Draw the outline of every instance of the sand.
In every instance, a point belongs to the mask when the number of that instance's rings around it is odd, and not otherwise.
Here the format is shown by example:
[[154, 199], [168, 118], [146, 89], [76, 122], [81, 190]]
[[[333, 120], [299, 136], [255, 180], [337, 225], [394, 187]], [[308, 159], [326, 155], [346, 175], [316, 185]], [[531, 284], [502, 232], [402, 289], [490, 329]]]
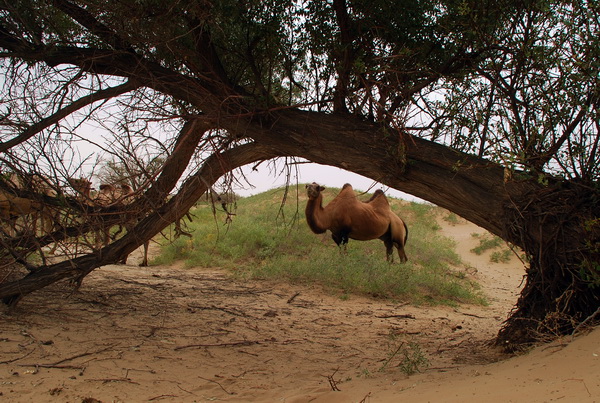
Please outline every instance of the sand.
[[[198, 402], [215, 401], [238, 402], [518, 402], [600, 402], [600, 329], [574, 338], [566, 337], [516, 357], [504, 355], [490, 344], [517, 299], [525, 269], [516, 257], [508, 263], [491, 263], [488, 254], [478, 256], [469, 251], [478, 243], [471, 234], [485, 231], [463, 221], [452, 225], [442, 221], [443, 233], [455, 239], [467, 273], [480, 283], [490, 302], [490, 306], [420, 307], [357, 296], [341, 297], [316, 287], [231, 279], [227, 272], [217, 269], [185, 269], [180, 266], [139, 268], [135, 264], [106, 266], [90, 274], [78, 292], [63, 283], [26, 297], [14, 310], [0, 309], [0, 402]], [[403, 350], [415, 353], [415, 344], [428, 361], [428, 367], [420, 367], [423, 372], [408, 376], [399, 367]]]

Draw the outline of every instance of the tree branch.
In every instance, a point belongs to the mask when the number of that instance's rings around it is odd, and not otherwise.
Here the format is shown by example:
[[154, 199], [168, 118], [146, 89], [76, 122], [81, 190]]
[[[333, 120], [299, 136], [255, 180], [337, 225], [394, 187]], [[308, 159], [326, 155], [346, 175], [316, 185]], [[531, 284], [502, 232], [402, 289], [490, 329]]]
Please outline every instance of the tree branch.
[[537, 159], [535, 165], [542, 168], [553, 157], [557, 154], [560, 149], [573, 133], [577, 127], [583, 120], [589, 110], [589, 108], [592, 104], [592, 94], [589, 94], [577, 115], [565, 128], [561, 137], [541, 155]]
[[411, 87], [403, 91], [397, 96], [394, 99], [388, 111], [390, 115], [394, 114], [403, 103], [415, 94], [444, 77], [457, 73], [469, 66], [475, 63], [484, 51], [482, 50], [469, 53], [465, 53], [457, 55], [448, 59], [437, 71], [433, 71], [424, 78], [418, 81]]
[[[503, 233], [502, 210], [504, 199], [512, 192], [519, 193], [526, 184], [510, 183], [505, 185], [503, 169], [500, 165], [478, 157], [457, 151], [436, 143], [394, 131], [381, 125], [373, 124], [352, 116], [287, 109], [271, 113], [271, 123], [241, 125], [239, 120], [222, 121], [223, 126], [232, 133], [242, 130], [245, 135], [266, 146], [279, 150], [279, 155], [302, 157], [317, 163], [334, 166], [360, 174], [448, 209], [499, 235]], [[388, 133], [382, 137], [381, 131]]]
[[184, 183], [179, 193], [167, 203], [142, 220], [130, 231], [123, 237], [98, 251], [90, 254], [49, 266], [42, 267], [19, 280], [0, 284], [0, 298], [6, 304], [15, 305], [23, 296], [61, 280], [81, 278], [100, 266], [118, 262], [121, 257], [130, 253], [164, 229], [164, 228], [183, 216], [207, 190], [215, 182], [224, 174], [244, 165], [258, 161], [272, 158], [282, 155], [280, 151], [254, 143], [250, 143], [210, 156], [196, 174]]
[[187, 167], [199, 143], [202, 139], [205, 132], [215, 127], [214, 124], [197, 118], [190, 118], [184, 125], [180, 131], [177, 141], [171, 153], [164, 163], [159, 176], [156, 180], [152, 182], [152, 186], [148, 189], [140, 200], [144, 204], [160, 202], [171, 192]]
[[231, 83], [229, 79], [213, 43], [208, 27], [204, 26], [198, 19], [193, 19], [190, 23], [195, 42], [196, 56], [201, 59], [205, 74], [207, 73], [214, 78], [222, 82], [226, 86], [231, 87]]
[[338, 25], [340, 29], [340, 45], [341, 49], [337, 58], [337, 67], [338, 77], [333, 102], [334, 112], [348, 112], [346, 104], [346, 98], [348, 94], [348, 84], [354, 56], [353, 44], [352, 43], [353, 39], [350, 31], [351, 20], [347, 9], [346, 0], [333, 0], [333, 7], [335, 12]]
[[133, 90], [140, 87], [131, 81], [127, 81], [126, 83], [112, 88], [101, 90], [78, 99], [66, 107], [61, 109], [50, 116], [39, 121], [33, 124], [24, 130], [17, 136], [7, 141], [0, 144], [0, 153], [5, 152], [11, 148], [28, 140], [43, 130], [56, 123], [78, 110], [97, 101], [112, 98]]
[[54, 5], [66, 14], [83, 26], [89, 29], [90, 32], [97, 36], [105, 43], [114, 49], [123, 51], [134, 52], [133, 48], [122, 38], [117, 35], [109, 28], [100, 22], [90, 13], [86, 10], [71, 2], [66, 0], [53, 0]]
[[128, 78], [140, 83], [147, 87], [200, 107], [207, 111], [217, 110], [222, 104], [224, 97], [232, 94], [223, 95], [223, 86], [208, 80], [181, 74], [135, 54], [126, 52], [94, 48], [82, 48], [70, 46], [40, 46], [32, 44], [16, 36], [11, 34], [0, 26], [0, 47], [12, 52], [11, 57], [18, 58], [32, 62], [42, 62], [52, 67], [62, 64], [69, 64], [77, 66], [87, 72]]

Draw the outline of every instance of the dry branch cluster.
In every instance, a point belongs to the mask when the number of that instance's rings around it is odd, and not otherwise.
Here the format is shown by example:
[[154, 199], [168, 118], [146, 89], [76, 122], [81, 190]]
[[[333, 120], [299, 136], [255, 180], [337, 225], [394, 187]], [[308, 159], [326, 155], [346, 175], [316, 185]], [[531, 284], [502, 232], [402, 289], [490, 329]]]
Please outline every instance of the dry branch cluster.
[[600, 223], [597, 219], [600, 215], [600, 194], [587, 187], [574, 184], [568, 185], [558, 183], [553, 186], [529, 193], [523, 199], [507, 205], [508, 238], [520, 245], [526, 245], [524, 250], [529, 264], [524, 288], [512, 314], [513, 319], [505, 324], [497, 341], [510, 349], [531, 342], [548, 339], [552, 335], [568, 334], [574, 331], [579, 323], [593, 318], [600, 304], [600, 265]]

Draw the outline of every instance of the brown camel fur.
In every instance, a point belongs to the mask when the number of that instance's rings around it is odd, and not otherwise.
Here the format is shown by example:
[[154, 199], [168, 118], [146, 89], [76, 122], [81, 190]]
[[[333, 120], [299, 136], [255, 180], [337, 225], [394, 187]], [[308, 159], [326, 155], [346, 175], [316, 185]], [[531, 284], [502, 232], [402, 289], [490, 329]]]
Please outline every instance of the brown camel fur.
[[326, 206], [322, 206], [323, 197], [322, 192], [325, 188], [315, 183], [306, 186], [308, 198], [306, 209], [307, 222], [311, 230], [317, 234], [330, 230], [332, 234], [332, 238], [338, 246], [345, 246], [349, 239], [363, 240], [381, 239], [386, 246], [387, 260], [393, 263], [393, 246], [397, 248], [400, 261], [404, 262], [408, 260], [404, 248], [407, 239], [408, 231], [406, 225], [391, 209], [387, 199], [382, 191], [378, 190], [368, 202], [362, 202], [358, 200], [350, 184], [345, 184], [339, 194]]
[[[42, 209], [41, 203], [26, 198], [22, 198], [5, 191], [0, 191], [0, 218], [3, 221], [8, 223], [11, 230], [16, 232], [16, 219], [30, 214], [36, 216]], [[34, 223], [38, 219], [34, 217]]]
[[[41, 198], [44, 196], [56, 197], [56, 191], [52, 188], [47, 180], [41, 176], [36, 174], [21, 176], [15, 173], [11, 173], [5, 181], [6, 185], [14, 189], [14, 193], [8, 190], [0, 190], [0, 219], [9, 223], [12, 230], [16, 232], [16, 224], [18, 217], [31, 216], [32, 229], [33, 233], [37, 233], [37, 224], [38, 218], [41, 222], [41, 230], [43, 234], [47, 234], [51, 232], [54, 227], [55, 213], [52, 208], [45, 204]], [[17, 191], [27, 191], [38, 194], [40, 197], [35, 199], [26, 197], [21, 197], [17, 195]]]
[[[84, 204], [88, 206], [101, 208], [116, 207], [123, 207], [132, 202], [131, 198], [134, 193], [133, 189], [128, 185], [122, 184], [116, 186], [111, 184], [101, 184], [96, 195], [93, 197], [91, 193], [91, 182], [85, 179], [71, 179], [70, 182], [74, 189], [78, 194], [78, 199]], [[96, 240], [96, 247], [99, 248], [110, 244], [110, 228], [105, 226], [97, 235]], [[123, 225], [128, 232], [135, 226], [135, 220], [133, 220], [125, 213], [123, 216]], [[148, 266], [148, 257], [149, 241], [144, 242], [144, 252], [142, 261], [139, 266]], [[100, 214], [91, 216], [102, 220], [103, 213], [101, 211]], [[128, 256], [124, 256], [120, 263], [126, 264]]]

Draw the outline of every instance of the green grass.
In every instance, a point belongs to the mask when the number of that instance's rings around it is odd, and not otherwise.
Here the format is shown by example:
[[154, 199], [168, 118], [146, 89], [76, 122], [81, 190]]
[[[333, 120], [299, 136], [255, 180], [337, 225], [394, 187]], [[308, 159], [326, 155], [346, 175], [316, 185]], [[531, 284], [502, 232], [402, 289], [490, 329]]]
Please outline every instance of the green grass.
[[475, 254], [480, 255], [486, 251], [492, 249], [500, 247], [503, 243], [502, 239], [496, 236], [484, 235], [473, 233], [472, 237], [479, 239], [479, 245], [470, 250]]
[[512, 251], [508, 249], [504, 249], [504, 250], [492, 252], [490, 256], [490, 261], [496, 263], [507, 263], [511, 261], [512, 255]]
[[494, 251], [490, 254], [490, 261], [496, 263], [506, 263], [510, 262], [512, 255], [512, 251], [509, 249], [502, 249], [502, 246], [506, 244], [502, 239], [496, 236], [489, 234], [480, 234], [474, 233], [470, 235], [479, 240], [479, 244], [475, 248], [471, 249], [471, 252], [480, 255], [489, 250], [496, 249], [501, 249]]
[[426, 354], [421, 347], [416, 341], [412, 340], [407, 341], [404, 337], [391, 333], [389, 337], [388, 347], [389, 349], [388, 358], [384, 362], [379, 371], [384, 371], [389, 367], [398, 367], [405, 375], [410, 376], [418, 372], [422, 372], [429, 367], [430, 363]]
[[[194, 220], [190, 225], [194, 235], [192, 239], [183, 237], [162, 248], [162, 255], [153, 262], [160, 264], [170, 264], [176, 260], [183, 260], [188, 267], [221, 267], [229, 269], [236, 276], [243, 278], [264, 279], [302, 284], [318, 284], [344, 298], [357, 294], [411, 302], [436, 304], [485, 303], [477, 284], [469, 280], [461, 270], [455, 268], [461, 265], [452, 240], [439, 234], [439, 227], [435, 219], [436, 207], [427, 204], [411, 203], [390, 199], [394, 211], [408, 223], [409, 235], [406, 251], [410, 261], [405, 264], [387, 264], [384, 244], [378, 240], [362, 242], [350, 240], [346, 253], [342, 253], [328, 235], [317, 235], [312, 233], [305, 222], [304, 211], [306, 200], [303, 190], [298, 196], [292, 189], [285, 206], [281, 205], [284, 189], [277, 189], [254, 196], [238, 200], [232, 223], [224, 225], [225, 212], [219, 211], [214, 216], [211, 206], [199, 205], [193, 210]], [[337, 194], [338, 189], [327, 189], [324, 205]], [[369, 197], [365, 195], [360, 198], [365, 200]]]
[[453, 225], [455, 225], [459, 223], [460, 221], [460, 217], [453, 213], [449, 213], [444, 217], [443, 218], [444, 220]]

